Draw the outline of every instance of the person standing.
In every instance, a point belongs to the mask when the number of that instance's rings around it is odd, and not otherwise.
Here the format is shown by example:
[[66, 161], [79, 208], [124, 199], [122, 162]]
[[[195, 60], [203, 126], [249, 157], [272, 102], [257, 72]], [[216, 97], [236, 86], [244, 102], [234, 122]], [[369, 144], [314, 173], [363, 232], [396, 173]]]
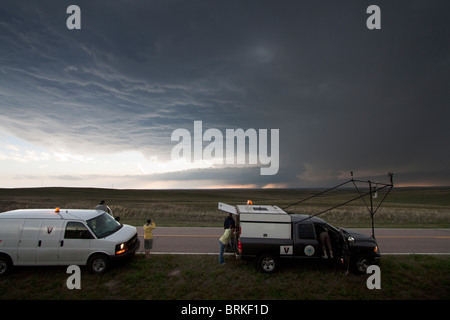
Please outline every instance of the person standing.
[[112, 215], [112, 211], [109, 207], [109, 206], [106, 205], [106, 201], [105, 200], [101, 200], [99, 204], [96, 206], [94, 210], [101, 210], [106, 212], [111, 215]]
[[329, 234], [328, 233], [327, 229], [324, 227], [320, 227], [319, 236], [323, 254], [322, 258], [327, 259], [328, 259], [327, 250], [328, 249], [331, 259], [333, 259], [333, 252]]
[[225, 219], [224, 224], [224, 230], [228, 229], [232, 226], [230, 225], [235, 225], [235, 222], [233, 218], [232, 213], [229, 213], [228, 217]]
[[148, 261], [150, 258], [150, 250], [152, 249], [153, 243], [153, 231], [156, 227], [155, 222], [150, 219], [148, 219], [143, 227], [144, 231], [144, 242], [145, 256]]
[[231, 228], [226, 229], [224, 233], [220, 239], [219, 240], [219, 263], [221, 264], [225, 264], [223, 256], [225, 248], [225, 247], [230, 241], [232, 235], [235, 229], [235, 225], [234, 224], [229, 227]]

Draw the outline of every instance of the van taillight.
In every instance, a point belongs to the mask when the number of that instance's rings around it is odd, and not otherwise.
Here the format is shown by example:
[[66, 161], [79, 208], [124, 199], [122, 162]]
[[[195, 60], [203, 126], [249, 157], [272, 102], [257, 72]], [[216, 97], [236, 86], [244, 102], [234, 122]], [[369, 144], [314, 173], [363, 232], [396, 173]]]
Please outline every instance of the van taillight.
[[240, 240], [238, 243], [238, 252], [241, 256], [242, 252], [242, 244]]

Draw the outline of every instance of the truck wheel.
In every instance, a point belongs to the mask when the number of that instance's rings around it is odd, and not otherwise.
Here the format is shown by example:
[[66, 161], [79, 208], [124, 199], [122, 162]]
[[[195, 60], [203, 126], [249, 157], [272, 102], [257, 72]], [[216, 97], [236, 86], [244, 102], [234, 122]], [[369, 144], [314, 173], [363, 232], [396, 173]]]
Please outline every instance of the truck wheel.
[[103, 274], [107, 269], [109, 264], [109, 260], [108, 257], [102, 254], [96, 254], [89, 258], [87, 265], [90, 272], [96, 274]]
[[274, 273], [276, 270], [278, 265], [278, 261], [276, 257], [272, 254], [262, 254], [259, 258], [257, 264], [258, 262], [258, 268], [261, 272], [266, 273]]
[[10, 260], [8, 256], [2, 255], [0, 255], [0, 276], [5, 275], [11, 270], [12, 266], [11, 260]]
[[357, 274], [365, 274], [367, 270], [367, 268], [371, 265], [371, 261], [367, 257], [361, 256], [360, 256], [353, 260], [352, 266], [354, 270]]

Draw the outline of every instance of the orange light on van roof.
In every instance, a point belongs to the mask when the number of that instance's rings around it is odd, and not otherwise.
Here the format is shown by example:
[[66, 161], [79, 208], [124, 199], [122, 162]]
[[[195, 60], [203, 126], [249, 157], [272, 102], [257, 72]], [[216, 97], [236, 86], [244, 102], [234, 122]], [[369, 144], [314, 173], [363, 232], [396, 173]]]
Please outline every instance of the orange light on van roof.
[[60, 208], [58, 207], [56, 208], [55, 209], [55, 213], [59, 213], [60, 212]]

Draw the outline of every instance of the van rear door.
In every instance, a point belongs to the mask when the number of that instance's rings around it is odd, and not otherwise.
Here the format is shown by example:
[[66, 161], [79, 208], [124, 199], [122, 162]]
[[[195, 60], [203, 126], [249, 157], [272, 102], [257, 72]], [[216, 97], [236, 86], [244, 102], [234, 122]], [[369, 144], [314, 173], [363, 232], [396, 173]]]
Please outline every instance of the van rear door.
[[36, 265], [58, 265], [58, 256], [61, 245], [61, 239], [64, 221], [64, 220], [47, 219], [42, 221], [38, 238], [38, 242], [36, 252]]
[[40, 232], [41, 220], [37, 219], [25, 219], [23, 224], [18, 247], [17, 261], [16, 265], [34, 265], [36, 262], [36, 252], [38, 245], [38, 237]]
[[17, 251], [21, 227], [23, 223], [23, 219], [0, 219], [0, 252], [4, 252], [10, 256], [15, 264], [17, 256]]

